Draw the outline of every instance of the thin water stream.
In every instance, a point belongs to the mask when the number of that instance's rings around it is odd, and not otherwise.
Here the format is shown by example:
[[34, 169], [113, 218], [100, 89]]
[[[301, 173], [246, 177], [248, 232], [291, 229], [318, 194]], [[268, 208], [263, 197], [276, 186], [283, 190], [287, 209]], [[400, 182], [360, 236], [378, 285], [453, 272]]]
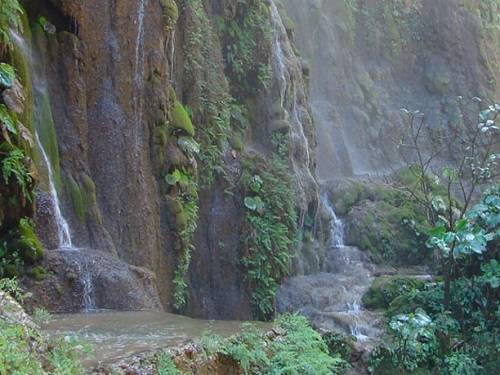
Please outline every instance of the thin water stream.
[[[52, 336], [75, 337], [89, 343], [92, 347], [93, 351], [84, 358], [84, 365], [89, 367], [104, 363], [112, 363], [132, 355], [148, 351], [178, 347], [191, 341], [199, 339], [208, 332], [224, 337], [234, 335], [241, 331], [242, 322], [232, 321], [217, 321], [199, 320], [177, 315], [159, 312], [144, 311], [136, 312], [113, 312], [109, 311], [90, 314], [78, 314], [56, 315], [44, 328], [45, 332]], [[257, 327], [266, 330], [271, 328], [271, 324], [261, 323], [255, 323]]]

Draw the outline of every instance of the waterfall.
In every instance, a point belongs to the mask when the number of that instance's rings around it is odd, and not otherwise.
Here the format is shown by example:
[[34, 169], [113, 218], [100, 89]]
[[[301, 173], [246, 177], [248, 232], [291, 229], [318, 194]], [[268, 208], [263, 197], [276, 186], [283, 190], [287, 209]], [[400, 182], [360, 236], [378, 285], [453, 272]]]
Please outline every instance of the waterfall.
[[338, 218], [328, 198], [327, 194], [322, 194], [321, 201], [323, 206], [328, 214], [330, 218], [330, 246], [334, 248], [343, 247], [345, 246], [345, 228], [344, 224], [342, 220]]
[[86, 312], [91, 312], [96, 310], [95, 295], [94, 286], [91, 271], [89, 266], [90, 265], [86, 264], [82, 267], [80, 267], [80, 271], [81, 275], [80, 279], [83, 289], [82, 294], [82, 298], [83, 310]]
[[[51, 162], [43, 145], [39, 136], [38, 129], [35, 129], [35, 137], [36, 143], [41, 155], [46, 168], [47, 168], [49, 193], [52, 201], [54, 218], [56, 223], [58, 238], [58, 246], [62, 249], [72, 249], [74, 248], [68, 223], [62, 213], [59, 196], [56, 188], [54, 174]], [[16, 32], [12, 30], [10, 32], [14, 43], [26, 59], [29, 65], [33, 77], [32, 82], [33, 88], [41, 97], [47, 89], [47, 85], [45, 81], [40, 79], [40, 77], [36, 73], [38, 72], [34, 63], [34, 58], [32, 49], [25, 41], [23, 37]]]
[[49, 194], [50, 194], [54, 209], [54, 220], [55, 218], [58, 234], [58, 244], [60, 248], [65, 249], [73, 249], [73, 246], [68, 222], [64, 217], [61, 210], [59, 197], [55, 186], [54, 179], [53, 170], [49, 159], [43, 146], [41, 142], [37, 131], [35, 131], [35, 136], [36, 142], [41, 154], [48, 173]]
[[138, 2], [137, 17], [137, 32], [135, 44], [134, 78], [133, 82], [134, 86], [133, 100], [134, 104], [134, 119], [135, 123], [133, 127], [135, 151], [134, 152], [134, 161], [139, 157], [140, 150], [139, 133], [142, 128], [143, 107], [142, 98], [143, 81], [144, 71], [144, 39], [145, 29], [144, 25], [146, 0], [141, 0]]
[[[56, 224], [58, 239], [58, 248], [61, 254], [71, 253], [73, 255], [77, 256], [80, 273], [80, 277], [79, 281], [82, 286], [82, 306], [84, 311], [91, 311], [96, 309], [92, 275], [88, 266], [85, 262], [85, 253], [80, 253], [80, 249], [76, 248], [73, 243], [69, 224], [62, 212], [59, 196], [55, 183], [54, 171], [46, 150], [39, 136], [39, 130], [35, 128], [34, 133], [34, 137], [44, 165], [47, 171], [49, 193], [53, 209], [53, 217]], [[40, 98], [48, 94], [47, 89], [48, 85], [40, 63], [35, 61], [35, 55], [31, 47], [22, 36], [11, 30], [11, 34], [15, 45], [23, 55], [28, 63], [32, 76], [32, 85], [35, 98]], [[44, 124], [39, 124], [39, 126], [44, 126]]]
[[[295, 126], [296, 134], [300, 137], [305, 153], [306, 161], [306, 165], [310, 165], [309, 141], [305, 135], [303, 128], [302, 121], [299, 114], [297, 89], [295, 83], [291, 82], [289, 87], [287, 75], [291, 81], [292, 76], [286, 63], [285, 50], [290, 54], [293, 54], [293, 49], [288, 39], [286, 30], [276, 4], [272, 0], [270, 1], [271, 17], [271, 23], [273, 31], [273, 65], [274, 73], [277, 78], [279, 83], [280, 99], [281, 106], [285, 111], [286, 115], [285, 119], [291, 121]], [[285, 108], [286, 104], [286, 94], [291, 91], [292, 102], [291, 115], [289, 111]], [[299, 75], [301, 74], [299, 68]]]
[[273, 62], [273, 66], [276, 75], [280, 82], [280, 102], [282, 107], [284, 107], [287, 88], [287, 82], [285, 74], [286, 66], [284, 61], [285, 59], [281, 40], [281, 36], [286, 32], [283, 25], [279, 12], [273, 0], [270, 2], [271, 12], [271, 23], [273, 30], [273, 51], [274, 55]]
[[175, 53], [176, 33], [176, 29], [174, 28], [172, 32], [172, 35], [170, 41], [170, 79], [175, 89]]

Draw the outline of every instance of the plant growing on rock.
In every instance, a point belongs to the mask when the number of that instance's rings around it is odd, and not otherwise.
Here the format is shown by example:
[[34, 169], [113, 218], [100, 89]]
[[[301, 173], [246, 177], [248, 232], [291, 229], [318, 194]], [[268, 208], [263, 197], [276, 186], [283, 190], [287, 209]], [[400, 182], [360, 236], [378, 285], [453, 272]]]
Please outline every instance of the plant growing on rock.
[[[499, 128], [496, 123], [500, 109], [500, 104], [495, 104], [479, 111], [479, 121], [474, 120], [470, 107], [463, 103], [463, 98], [458, 98], [462, 122], [452, 125], [447, 129], [436, 129], [427, 123], [424, 114], [418, 111], [403, 110], [405, 120], [398, 146], [404, 161], [415, 182], [413, 185], [401, 185], [424, 210], [429, 224], [436, 228], [431, 234], [431, 239], [427, 244], [440, 251], [436, 253], [440, 262], [445, 284], [445, 306], [449, 306], [450, 296], [450, 284], [454, 277], [453, 270], [456, 266], [457, 259], [461, 254], [472, 251], [481, 252], [485, 249], [485, 238], [478, 232], [474, 232], [467, 228], [466, 214], [472, 204], [478, 190], [498, 175], [497, 155], [494, 150], [498, 142]], [[454, 154], [454, 160], [447, 166], [443, 167], [443, 160], [446, 152]], [[434, 186], [436, 182], [444, 187], [442, 194], [436, 194]], [[474, 97], [474, 102], [481, 104], [481, 100]]]
[[297, 234], [297, 217], [292, 182], [284, 164], [277, 159], [268, 162], [254, 155], [245, 160], [242, 182], [245, 194], [244, 204], [247, 210], [245, 217], [246, 222], [243, 235], [243, 244], [244, 248], [243, 261], [252, 293], [251, 300], [255, 315], [262, 319], [268, 319], [274, 311], [274, 297], [280, 281], [288, 273], [291, 260], [293, 256], [293, 248]]

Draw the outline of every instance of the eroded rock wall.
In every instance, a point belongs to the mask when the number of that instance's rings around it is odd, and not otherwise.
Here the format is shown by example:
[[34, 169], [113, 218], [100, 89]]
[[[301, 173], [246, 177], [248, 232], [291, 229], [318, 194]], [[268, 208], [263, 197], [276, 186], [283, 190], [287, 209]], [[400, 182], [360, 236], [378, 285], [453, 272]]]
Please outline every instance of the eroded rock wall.
[[[155, 282], [163, 307], [174, 311], [174, 273], [179, 271], [184, 251], [179, 211], [172, 212], [172, 199], [180, 190], [167, 184], [165, 177], [177, 169], [196, 174], [199, 201], [197, 228], [193, 237], [190, 263], [185, 280], [187, 284], [187, 307], [179, 310], [195, 316], [214, 318], [250, 318], [249, 286], [242, 264], [241, 244], [245, 226], [244, 193], [241, 189], [242, 161], [249, 153], [269, 160], [276, 147], [270, 140], [276, 129], [291, 139], [291, 147], [284, 157], [293, 183], [301, 228], [307, 215], [313, 216], [317, 201], [317, 188], [314, 178], [315, 134], [308, 101], [308, 90], [301, 63], [297, 58], [284, 28], [277, 31], [285, 49], [286, 76], [278, 77], [272, 66], [275, 46], [263, 35], [258, 34], [258, 54], [250, 57], [269, 70], [257, 72], [251, 67], [245, 77], [249, 87], [243, 90], [229, 63], [229, 29], [220, 28], [220, 21], [229, 22], [260, 3], [264, 10], [259, 21], [269, 23], [268, 34], [274, 36], [268, 2], [142, 0], [24, 1], [31, 25], [33, 49], [36, 53], [38, 88], [45, 101], [36, 107], [50, 120], [38, 125], [45, 130], [48, 122], [53, 128], [42, 132], [43, 144], [51, 144], [50, 161], [56, 167], [62, 210], [69, 222], [74, 243], [82, 254], [86, 248], [97, 250], [120, 260], [120, 275], [129, 280], [136, 295], [132, 308], [149, 308], [157, 303], [150, 283]], [[187, 158], [172, 141], [180, 138], [178, 129], [165, 137], [176, 103], [184, 104], [195, 128], [201, 151], [197, 162]], [[36, 215], [40, 236], [51, 251], [57, 251], [49, 198], [42, 177]], [[41, 295], [40, 300], [53, 298], [51, 309], [61, 311], [57, 298], [70, 310], [78, 310], [78, 281], [76, 277], [73, 296], [52, 285], [53, 296]], [[56, 273], [75, 268], [72, 263], [61, 264], [60, 256], [47, 256], [47, 270]], [[151, 271], [143, 297], [139, 296], [134, 266]], [[245, 126], [234, 130], [234, 104], [246, 108]], [[257, 73], [262, 73], [267, 84], [257, 89]], [[127, 272], [125, 263], [131, 264], [133, 272], [130, 277], [121, 272]], [[72, 290], [68, 280], [62, 280], [60, 287]], [[286, 98], [279, 99], [284, 86], [289, 87]], [[118, 294], [129, 289], [112, 286], [113, 291]], [[127, 309], [126, 304], [118, 303], [115, 308]], [[43, 282], [32, 290], [43, 290]], [[116, 264], [112, 259], [103, 263]]]
[[500, 76], [498, 1], [421, 0], [417, 1], [387, 0], [364, 1], [352, 0], [287, 0], [282, 1], [295, 26], [295, 39], [301, 53], [310, 65], [311, 101], [318, 132], [318, 176], [322, 179], [388, 172], [388, 165], [397, 165], [398, 156], [390, 146], [389, 137], [401, 122], [400, 107], [426, 112], [428, 122], [436, 126], [460, 122], [456, 98], [460, 95], [466, 98], [478, 96], [486, 100], [498, 100], [499, 92], [498, 80]]

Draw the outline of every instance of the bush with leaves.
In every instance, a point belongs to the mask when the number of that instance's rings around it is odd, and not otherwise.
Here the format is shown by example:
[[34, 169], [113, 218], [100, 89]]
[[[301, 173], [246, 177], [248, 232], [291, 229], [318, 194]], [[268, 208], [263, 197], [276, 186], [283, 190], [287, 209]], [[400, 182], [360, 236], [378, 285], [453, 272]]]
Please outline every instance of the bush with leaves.
[[[431, 234], [429, 244], [437, 247], [447, 256], [453, 256], [454, 262], [449, 287], [449, 299], [446, 304], [445, 291], [446, 283], [442, 281], [429, 284], [424, 288], [396, 298], [389, 307], [389, 313], [405, 312], [392, 318], [390, 325], [395, 346], [379, 349], [374, 356], [376, 360], [372, 370], [379, 372], [388, 356], [395, 367], [407, 371], [417, 368], [423, 368], [429, 370], [441, 369], [441, 374], [496, 374], [500, 364], [498, 354], [500, 331], [500, 264], [498, 260], [498, 240], [500, 232], [500, 190], [497, 185], [486, 191], [480, 202], [472, 207], [454, 226], [454, 231], [446, 230], [440, 224]], [[432, 350], [416, 350], [425, 348], [414, 345], [407, 346], [411, 341], [401, 341], [404, 335], [412, 332], [411, 320], [406, 318], [412, 314], [410, 308], [425, 309], [430, 320], [428, 328], [432, 327], [426, 345], [432, 344]], [[408, 351], [405, 347], [410, 348], [413, 355], [401, 355]], [[439, 350], [434, 347], [437, 341]]]
[[344, 373], [347, 363], [337, 355], [331, 356], [328, 351], [328, 347], [319, 333], [313, 330], [305, 317], [297, 315], [283, 315], [275, 321], [275, 328], [276, 336], [266, 334], [249, 324], [245, 326], [242, 334], [223, 340], [215, 336], [205, 336], [200, 343], [208, 355], [221, 355], [231, 358], [239, 364], [245, 374], [260, 375], [294, 375], [298, 374], [309, 375], [339, 375]]

